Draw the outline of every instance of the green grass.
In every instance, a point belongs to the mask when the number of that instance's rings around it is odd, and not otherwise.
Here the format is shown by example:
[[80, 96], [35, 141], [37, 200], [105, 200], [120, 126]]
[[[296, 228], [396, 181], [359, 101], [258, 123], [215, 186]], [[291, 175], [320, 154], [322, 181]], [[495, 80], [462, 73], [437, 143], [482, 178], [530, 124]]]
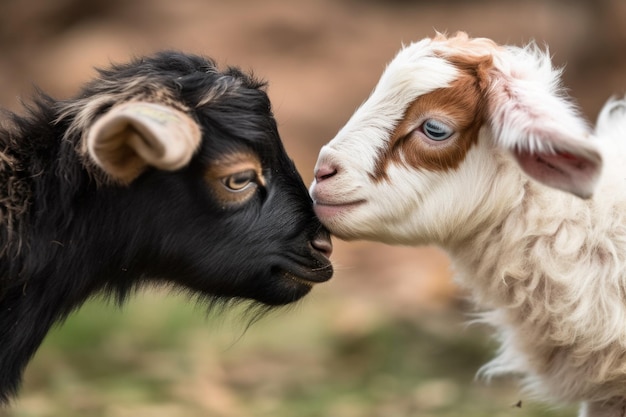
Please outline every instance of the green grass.
[[489, 385], [474, 379], [475, 372], [490, 356], [493, 348], [484, 332], [476, 328], [465, 329], [460, 314], [454, 312], [428, 313], [415, 320], [401, 319], [371, 305], [366, 315], [351, 312], [351, 301], [321, 291], [294, 307], [271, 314], [248, 328], [241, 308], [222, 315], [207, 315], [204, 310], [182, 297], [153, 292], [143, 294], [121, 309], [101, 301], [92, 301], [50, 334], [27, 370], [24, 386], [16, 403], [0, 413], [2, 417], [146, 416], [291, 417], [338, 417], [479, 416], [552, 417], [575, 416], [574, 409], [556, 411], [524, 400], [521, 408], [513, 406], [522, 398], [512, 382], [502, 381]]

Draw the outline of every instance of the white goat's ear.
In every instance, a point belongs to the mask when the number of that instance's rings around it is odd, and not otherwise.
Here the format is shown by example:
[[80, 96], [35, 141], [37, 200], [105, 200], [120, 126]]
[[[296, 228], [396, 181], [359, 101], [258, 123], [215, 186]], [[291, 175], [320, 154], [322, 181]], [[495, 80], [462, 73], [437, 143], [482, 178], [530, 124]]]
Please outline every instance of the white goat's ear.
[[113, 107], [93, 124], [86, 138], [87, 153], [110, 176], [122, 183], [130, 183], [149, 166], [171, 171], [181, 168], [187, 164], [196, 150], [201, 140], [201, 134], [199, 126], [190, 116], [170, 106], [146, 102], [129, 102]]
[[525, 173], [536, 180], [546, 185], [569, 192], [582, 198], [591, 198], [602, 168], [602, 159], [599, 149], [589, 140], [591, 135], [587, 126], [570, 103], [552, 91], [555, 87], [554, 79], [546, 81], [545, 67], [543, 83], [535, 79], [519, 79], [508, 76], [496, 76], [487, 93], [488, 109], [488, 117], [497, 144], [510, 150]]

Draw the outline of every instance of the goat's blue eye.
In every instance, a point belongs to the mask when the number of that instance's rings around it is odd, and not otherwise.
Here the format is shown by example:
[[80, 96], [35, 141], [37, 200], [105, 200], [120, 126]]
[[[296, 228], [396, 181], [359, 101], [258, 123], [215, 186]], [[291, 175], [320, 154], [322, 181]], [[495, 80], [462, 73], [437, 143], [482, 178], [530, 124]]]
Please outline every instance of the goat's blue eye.
[[222, 182], [226, 188], [230, 190], [235, 192], [242, 191], [247, 189], [254, 184], [257, 176], [256, 172], [253, 170], [245, 170], [222, 178]]
[[454, 130], [446, 124], [437, 120], [433, 119], [428, 119], [422, 124], [422, 129], [425, 135], [430, 139], [436, 141], [442, 141], [448, 139], [454, 132]]

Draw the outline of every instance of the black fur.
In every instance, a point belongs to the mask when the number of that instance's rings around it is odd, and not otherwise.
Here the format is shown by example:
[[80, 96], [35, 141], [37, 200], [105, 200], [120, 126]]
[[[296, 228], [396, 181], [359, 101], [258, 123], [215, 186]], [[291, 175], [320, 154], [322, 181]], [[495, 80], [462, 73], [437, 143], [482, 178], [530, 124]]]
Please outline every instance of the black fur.
[[[306, 187], [283, 149], [263, 84], [233, 67], [221, 72], [210, 59], [173, 52], [165, 52], [105, 70], [73, 100], [55, 101], [40, 92], [25, 116], [9, 115], [7, 126], [0, 128], [0, 279], [0, 405], [16, 393], [24, 368], [53, 324], [60, 321], [94, 294], [111, 295], [121, 302], [142, 283], [161, 283], [181, 288], [211, 302], [251, 299], [273, 307], [298, 300], [311, 289], [304, 280], [319, 282], [329, 279], [333, 270], [326, 256], [311, 241], [329, 238], [314, 214]], [[158, 100], [163, 91], [171, 104], [186, 108], [200, 125], [204, 136], [199, 150], [188, 165], [174, 173], [150, 169], [127, 186], [117, 185], [79, 152], [84, 129], [77, 129], [78, 114], [97, 98], [105, 98], [90, 117], [94, 119], [115, 103], [137, 97]], [[233, 149], [249, 149], [261, 157], [266, 183], [249, 202], [240, 207], [226, 207], [214, 198], [202, 176], [213, 158]]]

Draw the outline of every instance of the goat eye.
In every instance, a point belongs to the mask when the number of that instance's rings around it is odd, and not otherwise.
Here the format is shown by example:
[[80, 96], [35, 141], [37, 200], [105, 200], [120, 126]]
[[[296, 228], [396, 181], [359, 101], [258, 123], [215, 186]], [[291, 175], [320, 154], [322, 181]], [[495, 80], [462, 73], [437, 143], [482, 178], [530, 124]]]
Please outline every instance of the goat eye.
[[434, 119], [427, 119], [422, 126], [423, 133], [430, 139], [436, 141], [442, 141], [448, 139], [454, 133], [453, 129], [444, 123]]
[[242, 191], [247, 189], [254, 184], [257, 176], [256, 172], [253, 170], [245, 170], [222, 178], [222, 182], [227, 189], [237, 192]]

